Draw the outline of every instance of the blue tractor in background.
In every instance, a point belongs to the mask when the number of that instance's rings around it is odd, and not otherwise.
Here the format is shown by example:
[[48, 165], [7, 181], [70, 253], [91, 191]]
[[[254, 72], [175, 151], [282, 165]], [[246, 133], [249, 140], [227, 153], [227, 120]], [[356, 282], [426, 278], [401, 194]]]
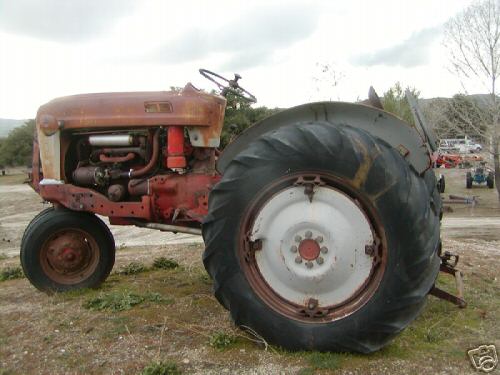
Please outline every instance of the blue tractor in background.
[[493, 171], [486, 166], [486, 162], [481, 162], [479, 166], [471, 169], [471, 171], [467, 172], [466, 177], [466, 188], [468, 189], [472, 188], [473, 183], [481, 185], [485, 183], [488, 188], [492, 189], [494, 186], [494, 175]]

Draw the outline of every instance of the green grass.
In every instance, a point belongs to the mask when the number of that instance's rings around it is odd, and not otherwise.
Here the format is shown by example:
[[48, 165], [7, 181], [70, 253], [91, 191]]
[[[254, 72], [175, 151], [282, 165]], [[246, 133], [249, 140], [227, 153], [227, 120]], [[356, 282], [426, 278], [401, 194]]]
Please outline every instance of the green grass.
[[175, 260], [169, 259], [165, 257], [158, 257], [160, 258], [155, 258], [153, 262], [153, 268], [156, 269], [174, 269], [179, 267], [179, 265]]
[[334, 370], [339, 368], [341, 363], [342, 359], [339, 354], [335, 353], [329, 353], [313, 352], [306, 356], [308, 364], [314, 369], [319, 370], [327, 369], [325, 370]]
[[143, 263], [139, 262], [132, 262], [120, 268], [117, 272], [118, 274], [125, 275], [133, 275], [148, 271], [148, 269]]
[[160, 258], [155, 258], [153, 262], [152, 267], [148, 267], [140, 262], [132, 262], [126, 265], [121, 267], [116, 273], [120, 275], [126, 275], [126, 276], [138, 274], [153, 270], [157, 270], [161, 269], [166, 270], [171, 269], [175, 269], [179, 268], [179, 264], [175, 260], [164, 257], [158, 257]]
[[301, 352], [299, 353], [290, 353], [292, 357], [301, 358], [303, 362], [306, 362], [307, 366], [298, 371], [298, 375], [311, 375], [315, 374], [318, 370], [328, 370], [330, 371], [339, 369], [344, 361], [350, 354], [339, 353], [321, 352]]
[[4, 253], [0, 253], [0, 260], [4, 260], [8, 258], [8, 256]]
[[315, 371], [314, 369], [310, 367], [305, 367], [307, 368], [302, 368], [302, 369], [298, 371], [297, 375], [314, 375]]
[[111, 311], [115, 312], [128, 310], [144, 302], [167, 304], [172, 302], [172, 300], [164, 297], [160, 294], [155, 292], [149, 292], [143, 295], [127, 291], [114, 291], [107, 293], [102, 293], [95, 297], [89, 299], [83, 303], [83, 307], [90, 310], [103, 311]]
[[7, 267], [1, 270], [0, 271], [0, 281], [12, 280], [15, 279], [24, 278], [24, 274], [21, 268], [22, 267]]
[[56, 299], [60, 299], [62, 298], [63, 300], [79, 298], [80, 297], [85, 296], [96, 293], [96, 290], [91, 288], [84, 288], [80, 289], [71, 290], [63, 292], [62, 292], [55, 294], [54, 295]]
[[[206, 351], [207, 363], [213, 363], [217, 366], [234, 368], [230, 363], [239, 363], [250, 373], [259, 361], [264, 347], [242, 337], [244, 333], [234, 332], [228, 316], [212, 296], [211, 280], [201, 266], [194, 267], [187, 272], [181, 266], [170, 270], [151, 268], [139, 278], [114, 273], [99, 290], [87, 290], [62, 293], [48, 299], [48, 303], [53, 302], [48, 311], [57, 311], [43, 316], [39, 324], [49, 329], [35, 341], [38, 346], [55, 347], [62, 335], [69, 335], [76, 330], [87, 333], [73, 339], [83, 346], [91, 335], [102, 345], [114, 345], [118, 339], [127, 339], [137, 341], [136, 346], [151, 353], [150, 361], [173, 359], [186, 346]], [[470, 305], [465, 309], [460, 309], [451, 304], [430, 296], [420, 316], [382, 350], [368, 355], [340, 353], [298, 352], [292, 353], [266, 346], [266, 360], [282, 368], [294, 368], [295, 373], [303, 375], [321, 375], [351, 370], [355, 373], [370, 373], [377, 369], [382, 373], [397, 373], [397, 365], [411, 364], [409, 373], [415, 373], [414, 369], [427, 366], [430, 360], [436, 362], [436, 373], [448, 368], [459, 371], [461, 366], [470, 366], [465, 351], [484, 342], [493, 342], [500, 334], [497, 322], [500, 318], [497, 307], [500, 302], [500, 289], [494, 273], [468, 271], [464, 277], [465, 297]], [[175, 374], [184, 366], [169, 367], [170, 362], [144, 362], [138, 359], [127, 359], [128, 370], [133, 373], [137, 371], [148, 374]], [[100, 369], [85, 361], [84, 354], [75, 354], [75, 362], [64, 362], [67, 372], [98, 373]], [[0, 354], [6, 353], [1, 349], [14, 345], [16, 339], [7, 333], [7, 327], [0, 320]], [[439, 287], [454, 292], [454, 282], [452, 276], [440, 275], [438, 282]], [[29, 373], [28, 365], [21, 365], [19, 373]], [[202, 371], [215, 369], [198, 363]], [[72, 312], [71, 317], [61, 318], [64, 312]], [[59, 361], [60, 354], [56, 353], [51, 358]], [[155, 356], [160, 347], [163, 357]], [[91, 311], [80, 309], [83, 304]], [[61, 331], [53, 334], [54, 327]], [[166, 305], [175, 299], [176, 304]], [[31, 319], [27, 314], [23, 319]], [[6, 334], [2, 337], [2, 328]]]
[[146, 366], [139, 375], [179, 375], [183, 373], [178, 369], [178, 365], [173, 362], [165, 362], [162, 361], [158, 362], [154, 362]]
[[237, 340], [237, 337], [233, 335], [228, 334], [224, 332], [215, 332], [210, 336], [209, 341], [209, 345], [214, 348], [221, 351], [229, 348], [235, 344]]

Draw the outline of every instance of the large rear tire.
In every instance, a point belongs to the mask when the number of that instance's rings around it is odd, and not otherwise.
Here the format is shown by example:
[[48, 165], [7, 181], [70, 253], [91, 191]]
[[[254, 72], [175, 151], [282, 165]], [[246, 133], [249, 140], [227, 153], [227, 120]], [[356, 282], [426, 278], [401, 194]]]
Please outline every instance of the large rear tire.
[[64, 209], [56, 210], [50, 208], [43, 211], [35, 217], [26, 229], [22, 239], [20, 257], [24, 273], [31, 283], [38, 289], [49, 293], [66, 291], [85, 288], [96, 288], [107, 278], [114, 264], [115, 256], [115, 246], [113, 237], [107, 226], [93, 214], [76, 212]]
[[347, 126], [338, 127], [326, 121], [285, 126], [262, 136], [252, 143], [229, 164], [222, 179], [212, 191], [209, 200], [209, 213], [203, 225], [203, 234], [206, 246], [203, 263], [214, 280], [215, 297], [229, 310], [236, 325], [250, 327], [271, 343], [293, 350], [306, 349], [361, 352], [366, 353], [380, 349], [418, 315], [437, 276], [440, 262], [438, 255], [441, 202], [434, 173], [430, 168], [420, 177], [396, 150], [383, 141], [361, 130]]

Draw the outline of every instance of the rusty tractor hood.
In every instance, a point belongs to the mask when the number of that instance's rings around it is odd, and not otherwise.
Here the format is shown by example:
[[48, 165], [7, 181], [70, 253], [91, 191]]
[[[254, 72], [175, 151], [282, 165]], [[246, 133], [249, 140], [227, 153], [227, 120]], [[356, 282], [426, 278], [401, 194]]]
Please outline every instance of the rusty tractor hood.
[[43, 130], [65, 130], [70, 129], [101, 128], [135, 127], [164, 125], [199, 126], [210, 126], [220, 124], [223, 120], [226, 101], [222, 96], [208, 94], [195, 88], [192, 84], [189, 83], [180, 91], [135, 92], [82, 94], [57, 98], [40, 107], [37, 114], [37, 125]]

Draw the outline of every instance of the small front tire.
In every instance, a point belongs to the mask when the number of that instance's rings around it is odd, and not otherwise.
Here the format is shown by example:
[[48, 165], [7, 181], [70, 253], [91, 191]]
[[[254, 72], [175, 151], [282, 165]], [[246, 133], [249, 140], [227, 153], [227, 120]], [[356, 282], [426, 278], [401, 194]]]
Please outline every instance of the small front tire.
[[440, 174], [438, 181], [438, 190], [441, 194], [445, 192], [446, 183], [445, 180], [445, 176]]
[[490, 172], [488, 175], [487, 180], [487, 184], [488, 188], [493, 189], [494, 187], [494, 174]]
[[115, 246], [113, 237], [105, 224], [93, 214], [76, 212], [68, 210], [57, 210], [49, 209], [34, 218], [27, 228], [22, 238], [20, 258], [24, 273], [31, 283], [39, 290], [50, 293], [86, 288], [96, 288], [107, 278], [114, 264], [115, 258]]
[[466, 187], [467, 189], [471, 189], [472, 187], [472, 181], [473, 181], [472, 177], [471, 172], [467, 172], [466, 177]]

